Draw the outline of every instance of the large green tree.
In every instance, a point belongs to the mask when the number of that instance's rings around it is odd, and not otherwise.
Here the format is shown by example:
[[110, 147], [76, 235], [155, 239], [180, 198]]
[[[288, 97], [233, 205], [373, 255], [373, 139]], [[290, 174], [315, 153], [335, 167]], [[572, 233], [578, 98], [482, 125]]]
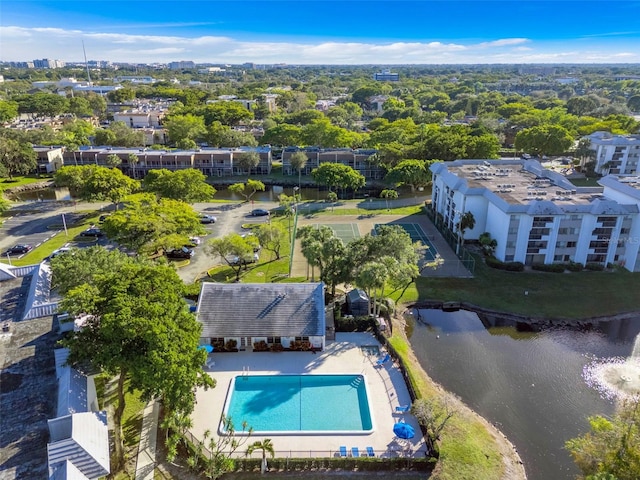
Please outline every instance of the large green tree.
[[431, 173], [428, 166], [431, 162], [427, 162], [422, 160], [413, 160], [404, 160], [390, 170], [385, 177], [385, 181], [397, 186], [404, 185], [410, 185], [413, 192], [418, 187], [426, 187], [431, 181]]
[[33, 149], [31, 144], [8, 138], [0, 137], [0, 175], [5, 175], [12, 179], [14, 175], [24, 175], [36, 170], [37, 166], [37, 155]]
[[[61, 309], [75, 316], [85, 315], [84, 326], [62, 342], [70, 350], [69, 363], [83, 368], [88, 365], [92, 371], [100, 371], [117, 378], [116, 391], [116, 405], [113, 416], [116, 468], [121, 467], [124, 461], [122, 422], [125, 405], [125, 388], [139, 390], [145, 400], [160, 397], [167, 412], [192, 413], [195, 402], [195, 390], [199, 387], [212, 387], [216, 383], [202, 369], [207, 353], [198, 349], [201, 326], [190, 312], [183, 298], [184, 285], [173, 268], [167, 265], [152, 265], [133, 259], [120, 252], [114, 254], [100, 248], [80, 249], [72, 255], [63, 255], [51, 260], [54, 278], [62, 271], [74, 269], [77, 263], [89, 264], [96, 271], [88, 282], [79, 277], [76, 284], [62, 293]], [[121, 256], [115, 267], [99, 258], [104, 255]]]
[[590, 431], [582, 436], [566, 441], [566, 447], [585, 478], [612, 478], [618, 480], [635, 480], [640, 478], [640, 399], [636, 396], [622, 402], [619, 411], [611, 418], [606, 418], [602, 416], [589, 417]]
[[163, 198], [169, 198], [182, 201], [191, 204], [197, 202], [203, 202], [210, 201], [216, 192], [215, 188], [206, 183], [206, 177], [201, 171], [194, 169], [187, 169], [172, 171], [165, 169], [150, 170], [143, 180], [142, 185], [145, 191], [152, 192]]
[[261, 191], [265, 191], [266, 187], [265, 187], [264, 183], [258, 180], [248, 179], [246, 183], [239, 183], [233, 184], [229, 186], [229, 191], [243, 196], [247, 202], [251, 200], [251, 198], [256, 192]]
[[65, 166], [54, 173], [54, 183], [60, 187], [68, 187], [74, 196], [86, 201], [101, 201], [110, 200], [116, 207], [127, 196], [139, 190], [140, 183], [123, 174], [119, 169], [92, 165], [85, 166]]
[[271, 222], [262, 224], [257, 228], [255, 234], [258, 239], [260, 244], [263, 248], [272, 252], [276, 255], [276, 260], [281, 259], [281, 251], [287, 242], [287, 232], [281, 223]]
[[347, 188], [355, 190], [363, 187], [366, 182], [365, 177], [351, 167], [343, 164], [326, 162], [328, 163], [323, 163], [312, 171], [312, 175], [315, 181], [322, 185], [326, 185], [331, 190], [334, 188]]
[[142, 131], [131, 128], [121, 121], [115, 121], [111, 123], [107, 129], [99, 129], [95, 131], [94, 145], [106, 145], [126, 147], [136, 147], [144, 145], [144, 134]]
[[189, 205], [181, 201], [165, 198], [157, 198], [156, 195], [146, 193], [130, 196], [123, 209], [110, 215], [103, 223], [103, 229], [108, 236], [127, 248], [140, 253], [146, 254], [178, 248], [186, 244], [190, 236], [204, 234], [204, 229], [200, 223], [198, 213]]
[[259, 245], [257, 237], [253, 235], [248, 235], [244, 237], [236, 233], [232, 233], [223, 237], [210, 240], [206, 247], [207, 253], [215, 257], [220, 257], [224, 263], [232, 269], [236, 277], [236, 281], [240, 281], [240, 274], [242, 269], [247, 267], [248, 261], [253, 258], [254, 251]]
[[163, 123], [167, 131], [170, 140], [175, 143], [185, 140], [200, 141], [207, 133], [203, 117], [190, 114], [184, 115], [176, 115], [172, 116]]
[[13, 101], [0, 100], [0, 124], [10, 122], [18, 116], [18, 103]]
[[566, 128], [558, 125], [541, 125], [522, 130], [515, 136], [515, 146], [517, 150], [531, 153], [538, 156], [549, 155], [559, 155], [569, 150], [573, 144], [574, 140]]

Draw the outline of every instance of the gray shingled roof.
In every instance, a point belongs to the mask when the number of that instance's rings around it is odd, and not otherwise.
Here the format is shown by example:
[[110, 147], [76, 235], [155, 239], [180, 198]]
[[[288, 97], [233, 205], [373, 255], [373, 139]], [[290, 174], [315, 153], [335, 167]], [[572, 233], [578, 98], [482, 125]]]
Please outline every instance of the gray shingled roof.
[[325, 334], [324, 287], [322, 283], [247, 284], [240, 283], [225, 284], [203, 282], [197, 309], [198, 319], [203, 325], [202, 337], [280, 336], [321, 336]]

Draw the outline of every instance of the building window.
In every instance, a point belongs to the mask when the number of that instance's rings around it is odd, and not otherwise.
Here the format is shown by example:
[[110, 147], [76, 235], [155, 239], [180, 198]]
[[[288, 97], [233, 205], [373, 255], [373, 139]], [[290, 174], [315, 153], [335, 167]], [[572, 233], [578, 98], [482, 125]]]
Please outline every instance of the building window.
[[575, 248], [577, 244], [577, 242], [573, 241], [569, 241], [571, 242], [567, 242], [567, 248]]
[[267, 343], [272, 344], [277, 344], [281, 343], [281, 337], [267, 337]]
[[514, 261], [514, 255], [506, 255], [505, 258], [505, 262], [510, 262]]

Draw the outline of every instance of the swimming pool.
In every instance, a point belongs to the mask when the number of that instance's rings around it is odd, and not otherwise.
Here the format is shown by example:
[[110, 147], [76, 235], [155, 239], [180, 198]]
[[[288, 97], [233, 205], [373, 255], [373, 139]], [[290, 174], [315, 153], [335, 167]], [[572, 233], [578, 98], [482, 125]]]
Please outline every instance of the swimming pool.
[[251, 375], [232, 378], [224, 410], [225, 416], [232, 419], [237, 431], [244, 420], [255, 433], [266, 434], [285, 434], [289, 432], [304, 433], [364, 433], [372, 431], [373, 425], [368, 399], [366, 383], [364, 375]]

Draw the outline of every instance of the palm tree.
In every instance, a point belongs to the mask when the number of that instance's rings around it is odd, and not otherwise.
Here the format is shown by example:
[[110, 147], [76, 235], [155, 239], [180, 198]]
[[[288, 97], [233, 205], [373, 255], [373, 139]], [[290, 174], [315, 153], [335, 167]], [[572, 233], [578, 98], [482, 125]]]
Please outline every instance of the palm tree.
[[248, 446], [246, 453], [247, 456], [252, 454], [256, 450], [261, 450], [262, 454], [261, 473], [264, 474], [267, 468], [267, 463], [266, 454], [268, 451], [272, 459], [275, 457], [275, 453], [273, 444], [271, 443], [271, 439], [265, 439], [262, 441], [257, 441], [252, 444]]
[[138, 156], [134, 153], [130, 153], [128, 156], [128, 161], [133, 171], [133, 176], [134, 180], [136, 178], [135, 171], [136, 166], [139, 161], [139, 160]]
[[291, 154], [290, 161], [291, 167], [297, 170], [299, 175], [299, 179], [298, 186], [300, 189], [301, 185], [301, 171], [306, 165], [308, 161], [307, 155], [303, 151], [299, 151]]

